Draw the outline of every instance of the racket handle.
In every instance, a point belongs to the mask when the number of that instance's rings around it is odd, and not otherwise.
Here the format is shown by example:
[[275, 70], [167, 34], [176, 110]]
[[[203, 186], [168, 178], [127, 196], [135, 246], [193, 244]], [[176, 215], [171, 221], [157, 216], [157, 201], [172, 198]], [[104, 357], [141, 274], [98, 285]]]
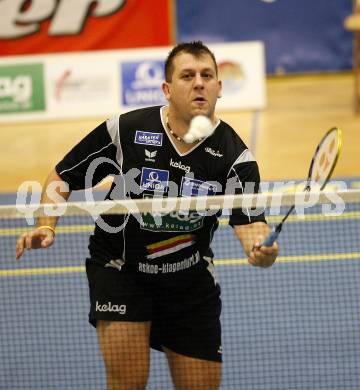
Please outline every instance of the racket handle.
[[263, 246], [267, 246], [268, 247], [272, 246], [275, 241], [278, 237], [280, 233], [280, 231], [274, 230], [275, 231], [271, 232], [261, 245]]

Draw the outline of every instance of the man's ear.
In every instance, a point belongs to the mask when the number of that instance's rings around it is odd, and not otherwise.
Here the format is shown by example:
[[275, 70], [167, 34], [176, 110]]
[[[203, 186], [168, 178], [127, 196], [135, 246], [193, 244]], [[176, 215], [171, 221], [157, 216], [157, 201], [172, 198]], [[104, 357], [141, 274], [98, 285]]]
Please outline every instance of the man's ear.
[[169, 100], [170, 98], [170, 87], [168, 83], [167, 82], [163, 82], [162, 86], [162, 90], [166, 99]]
[[220, 80], [218, 81], [220, 89], [219, 87], [218, 99], [219, 98], [223, 97], [222, 96], [222, 81]]

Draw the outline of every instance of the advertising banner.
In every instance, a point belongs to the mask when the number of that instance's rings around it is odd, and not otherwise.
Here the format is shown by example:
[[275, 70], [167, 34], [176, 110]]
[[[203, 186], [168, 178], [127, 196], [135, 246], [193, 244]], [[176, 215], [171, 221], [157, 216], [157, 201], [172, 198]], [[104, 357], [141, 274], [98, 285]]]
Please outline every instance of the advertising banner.
[[164, 80], [164, 59], [161, 59], [147, 60], [140, 60], [128, 62], [123, 62], [120, 64], [120, 68], [122, 84], [122, 99], [121, 104], [125, 107], [138, 107], [152, 105], [167, 104], [161, 89], [161, 86]]
[[263, 42], [254, 41], [252, 42], [230, 43], [208, 45], [215, 54], [218, 62], [219, 78], [222, 82], [223, 89], [222, 96], [218, 101], [217, 106], [218, 110], [240, 109], [245, 110], [258, 110], [266, 107], [265, 55]]
[[170, 45], [171, 41], [171, 29], [173, 25], [171, 9], [172, 0], [158, 0], [154, 1], [142, 0], [36, 0], [29, 1], [20, 0], [0, 0], [0, 55], [8, 55], [82, 51]]
[[97, 56], [91, 60], [91, 66], [89, 66], [89, 58], [81, 56], [60, 56], [62, 57], [49, 58], [46, 62], [46, 78], [48, 107], [49, 111], [61, 117], [88, 116], [93, 116], [95, 112], [98, 116], [107, 115], [109, 111], [114, 110], [117, 105], [118, 81], [116, 70], [116, 62]]
[[[25, 120], [37, 120], [100, 117], [107, 117], [117, 113], [152, 105], [163, 105], [168, 104], [162, 92], [162, 84], [164, 80], [164, 62], [171, 48], [167, 47], [146, 49], [105, 51], [44, 55], [4, 57], [0, 62], [0, 122], [9, 122]], [[264, 49], [262, 42], [253, 41], [210, 45], [218, 60], [219, 76], [223, 83], [223, 90], [217, 106], [218, 110], [258, 110], [264, 108], [266, 104]]]
[[31, 63], [27, 64], [10, 64], [6, 66], [0, 66], [0, 114], [7, 113], [21, 113], [41, 111], [45, 111], [45, 99], [43, 67], [42, 63]]
[[329, 71], [350, 69], [352, 65], [352, 34], [345, 30], [343, 26], [343, 21], [352, 11], [352, 0], [326, 0], [229, 0], [220, 3], [214, 0], [207, 1], [204, 8], [204, 0], [176, 1], [177, 27], [177, 41], [185, 41], [199, 39], [207, 43], [258, 40], [265, 43], [267, 73], [279, 73]]

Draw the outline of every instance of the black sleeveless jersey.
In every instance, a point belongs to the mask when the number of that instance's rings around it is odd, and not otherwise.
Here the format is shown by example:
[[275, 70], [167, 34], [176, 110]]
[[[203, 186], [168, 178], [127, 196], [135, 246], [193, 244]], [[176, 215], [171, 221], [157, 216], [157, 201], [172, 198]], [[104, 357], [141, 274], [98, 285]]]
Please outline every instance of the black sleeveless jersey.
[[[234, 193], [257, 192], [260, 180], [257, 164], [249, 150], [234, 130], [223, 121], [219, 121], [213, 134], [199, 142], [189, 152], [181, 153], [176, 149], [173, 139], [165, 130], [163, 107], [156, 106], [132, 111], [112, 118], [102, 123], [90, 133], [57, 164], [56, 171], [63, 180], [68, 183], [71, 190], [77, 190], [92, 187], [111, 174], [114, 178], [113, 185], [107, 195], [107, 199], [146, 198], [174, 196], [181, 197]], [[210, 246], [213, 235], [218, 225], [218, 215], [208, 215], [197, 211], [181, 212], [171, 211], [166, 213], [155, 213], [102, 216], [97, 220], [94, 233], [91, 237], [89, 247], [91, 257], [105, 265], [115, 266], [126, 264], [130, 267], [145, 273], [159, 273], [174, 272], [191, 267], [203, 256], [213, 256]], [[249, 210], [238, 209], [230, 214], [230, 225], [247, 224], [257, 221], [265, 221], [263, 214], [252, 216]]]

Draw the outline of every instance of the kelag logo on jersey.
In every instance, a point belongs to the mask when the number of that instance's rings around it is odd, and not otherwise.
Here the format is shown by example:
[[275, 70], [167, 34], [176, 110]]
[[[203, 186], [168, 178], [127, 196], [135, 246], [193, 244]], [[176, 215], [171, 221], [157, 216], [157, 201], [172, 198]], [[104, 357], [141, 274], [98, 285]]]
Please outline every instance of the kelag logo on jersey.
[[198, 180], [186, 177], [183, 177], [181, 183], [181, 188], [180, 192], [181, 196], [207, 196], [207, 195], [211, 196], [216, 194], [217, 189], [216, 185]]
[[[194, 231], [203, 227], [204, 217], [194, 210], [185, 211], [183, 212], [175, 210], [169, 213], [142, 213], [142, 221], [140, 225], [141, 229], [156, 232], [189, 232]], [[144, 198], [150, 198], [157, 196], [152, 194], [151, 195], [145, 193]]]
[[140, 188], [144, 190], [155, 192], [159, 192], [164, 193], [168, 186], [169, 175], [169, 171], [149, 168], [143, 167], [142, 170]]
[[122, 90], [122, 104], [125, 106], [135, 106], [158, 105], [166, 103], [165, 98], [161, 89], [161, 85], [164, 80], [163, 61], [139, 61], [135, 62], [125, 62], [121, 64]]
[[147, 145], [158, 146], [162, 146], [163, 138], [163, 134], [161, 133], [155, 133], [136, 130], [134, 143], [138, 144]]

